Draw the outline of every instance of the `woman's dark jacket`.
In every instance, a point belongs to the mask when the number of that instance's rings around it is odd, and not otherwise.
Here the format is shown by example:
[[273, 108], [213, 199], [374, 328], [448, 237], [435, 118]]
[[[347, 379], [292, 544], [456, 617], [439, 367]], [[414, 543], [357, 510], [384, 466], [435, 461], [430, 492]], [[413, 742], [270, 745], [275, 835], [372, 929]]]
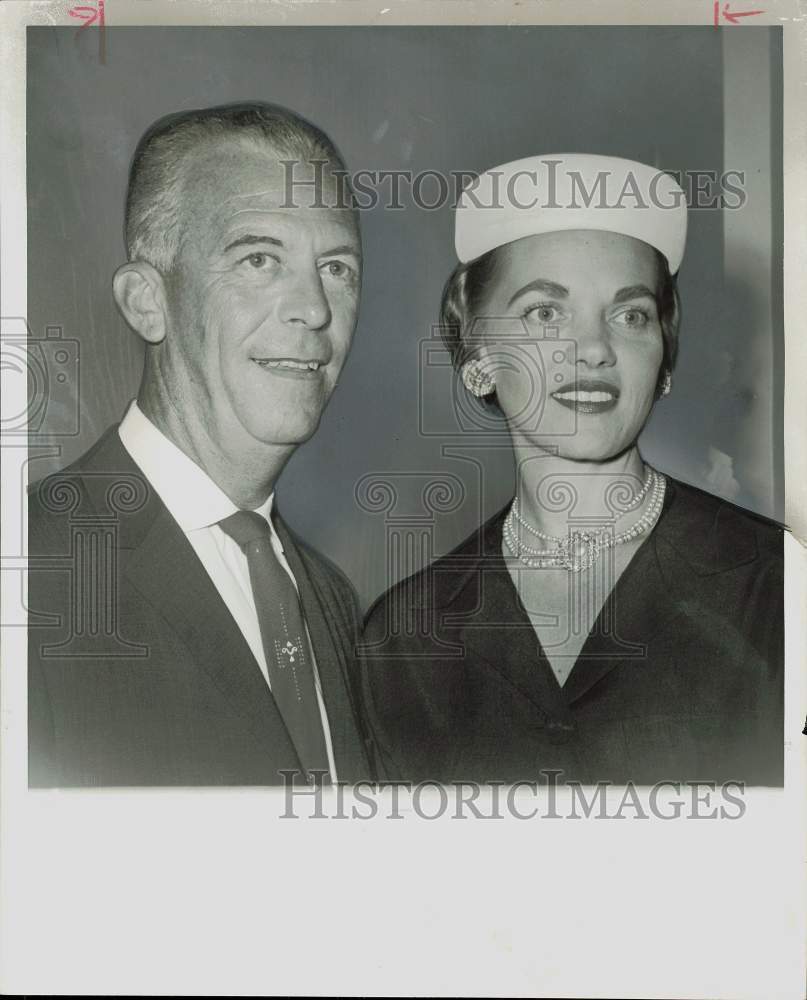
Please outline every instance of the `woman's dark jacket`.
[[500, 555], [505, 507], [452, 552], [390, 590], [370, 610], [366, 624], [362, 678], [364, 706], [386, 774], [404, 780], [542, 780], [541, 770], [562, 770], [561, 781], [651, 784], [660, 781], [742, 781], [750, 785], [781, 785], [783, 781], [783, 532], [780, 526], [669, 477], [663, 512], [655, 528], [630, 561], [595, 624], [564, 686], [559, 686]]

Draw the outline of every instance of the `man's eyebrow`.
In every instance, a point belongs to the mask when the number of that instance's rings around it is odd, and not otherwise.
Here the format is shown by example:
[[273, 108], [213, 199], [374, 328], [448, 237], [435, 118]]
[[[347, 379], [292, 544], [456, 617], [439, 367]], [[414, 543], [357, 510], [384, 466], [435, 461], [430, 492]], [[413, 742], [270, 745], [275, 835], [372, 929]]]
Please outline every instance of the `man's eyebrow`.
[[349, 254], [359, 258], [362, 254], [357, 246], [349, 244], [345, 244], [329, 249], [318, 256], [322, 257], [341, 254]]
[[527, 284], [514, 293], [510, 298], [507, 304], [508, 306], [512, 305], [515, 300], [525, 293], [532, 291], [539, 291], [556, 298], [567, 298], [569, 293], [567, 288], [555, 282], [540, 278], [532, 281]]
[[616, 305], [636, 298], [649, 297], [655, 300], [656, 296], [655, 292], [647, 286], [643, 284], [638, 284], [624, 287], [617, 291], [613, 300]]
[[241, 246], [251, 246], [263, 244], [274, 246], [283, 247], [282, 241], [276, 238], [264, 235], [247, 234], [240, 237], [229, 244], [224, 248], [224, 253], [232, 249]]

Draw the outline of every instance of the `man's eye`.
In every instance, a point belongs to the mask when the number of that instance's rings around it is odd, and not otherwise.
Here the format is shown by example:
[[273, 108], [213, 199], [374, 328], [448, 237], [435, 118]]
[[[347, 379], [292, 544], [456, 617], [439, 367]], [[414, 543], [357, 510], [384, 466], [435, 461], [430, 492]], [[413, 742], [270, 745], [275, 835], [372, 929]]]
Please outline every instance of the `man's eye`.
[[549, 304], [539, 304], [528, 308], [524, 313], [524, 317], [543, 324], [548, 324], [557, 321], [560, 317], [560, 313], [556, 306]]
[[244, 260], [254, 269], [263, 269], [271, 259], [267, 253], [263, 252], [256, 252], [248, 255]]
[[352, 274], [352, 270], [345, 262], [337, 260], [333, 260], [325, 263], [323, 267], [326, 273], [332, 277], [343, 278], [350, 276]]

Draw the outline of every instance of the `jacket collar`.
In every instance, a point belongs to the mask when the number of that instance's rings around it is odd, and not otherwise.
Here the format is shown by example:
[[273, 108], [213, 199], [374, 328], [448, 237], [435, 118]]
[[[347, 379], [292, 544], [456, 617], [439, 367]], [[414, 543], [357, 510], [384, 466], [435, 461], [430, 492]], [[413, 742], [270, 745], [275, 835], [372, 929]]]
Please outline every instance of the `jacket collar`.
[[[207, 672], [234, 709], [243, 714], [255, 734], [268, 746], [266, 759], [295, 760], [295, 752], [277, 706], [244, 637], [180, 527], [121, 442], [115, 426], [106, 432], [74, 474], [83, 481], [82, 495], [98, 514], [108, 511], [109, 488], [114, 485], [126, 496], [133, 497], [124, 516], [118, 518], [119, 547], [130, 552], [124, 564], [124, 576], [155, 608], [184, 641], [197, 664]], [[309, 571], [310, 559], [277, 512], [271, 520], [298, 585], [302, 606], [315, 651], [331, 733], [337, 770], [343, 776], [368, 773], [347, 679], [346, 651], [335, 642], [329, 625], [340, 619], [325, 588], [316, 586]]]
[[97, 519], [105, 518], [116, 524], [118, 548], [126, 556], [120, 560], [119, 588], [132, 585], [185, 644], [195, 665], [205, 671], [234, 711], [243, 716], [246, 725], [266, 749], [267, 760], [296, 761], [296, 753], [274, 700], [247, 643], [185, 535], [120, 440], [116, 427], [110, 428], [78, 465], [59, 475], [80, 480], [81, 512]]
[[563, 721], [567, 706], [581, 697], [620, 663], [645, 655], [646, 648], [661, 628], [669, 628], [672, 621], [686, 610], [698, 578], [724, 573], [757, 558], [757, 546], [753, 533], [737, 530], [742, 514], [731, 505], [668, 477], [664, 506], [657, 525], [626, 568], [597, 619], [563, 688], [558, 686], [509, 575], [501, 551], [503, 525], [510, 504], [498, 512], [454, 552], [436, 563], [434, 581], [434, 602], [445, 624], [460, 624], [462, 643], [481, 657], [550, 717]]
[[[663, 556], [674, 552], [697, 576], [708, 576], [727, 571], [754, 560], [758, 553], [755, 539], [749, 533], [736, 531], [744, 515], [740, 509], [711, 495], [668, 476], [665, 499], [660, 518], [648, 541], [653, 540]], [[509, 501], [460, 546], [440, 561], [445, 563], [439, 602], [447, 607], [455, 600], [483, 562], [496, 558], [501, 552], [503, 523], [511, 506]]]

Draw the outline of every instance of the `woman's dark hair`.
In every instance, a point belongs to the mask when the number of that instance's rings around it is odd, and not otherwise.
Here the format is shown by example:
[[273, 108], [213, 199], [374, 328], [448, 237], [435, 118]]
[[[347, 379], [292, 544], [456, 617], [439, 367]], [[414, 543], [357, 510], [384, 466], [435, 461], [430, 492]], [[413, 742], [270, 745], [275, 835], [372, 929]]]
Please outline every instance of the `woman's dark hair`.
[[[468, 328], [479, 315], [480, 306], [491, 283], [495, 278], [497, 266], [497, 250], [494, 249], [473, 261], [457, 266], [445, 285], [440, 308], [440, 330], [443, 341], [450, 354], [455, 369], [459, 371], [467, 360], [474, 356], [476, 345], [467, 343]], [[657, 262], [657, 277], [656, 300], [663, 340], [663, 356], [656, 387], [656, 398], [660, 397], [666, 374], [672, 373], [677, 358], [681, 308], [677, 285], [677, 276], [671, 276], [666, 258], [653, 247]], [[484, 401], [496, 403], [495, 390]]]

